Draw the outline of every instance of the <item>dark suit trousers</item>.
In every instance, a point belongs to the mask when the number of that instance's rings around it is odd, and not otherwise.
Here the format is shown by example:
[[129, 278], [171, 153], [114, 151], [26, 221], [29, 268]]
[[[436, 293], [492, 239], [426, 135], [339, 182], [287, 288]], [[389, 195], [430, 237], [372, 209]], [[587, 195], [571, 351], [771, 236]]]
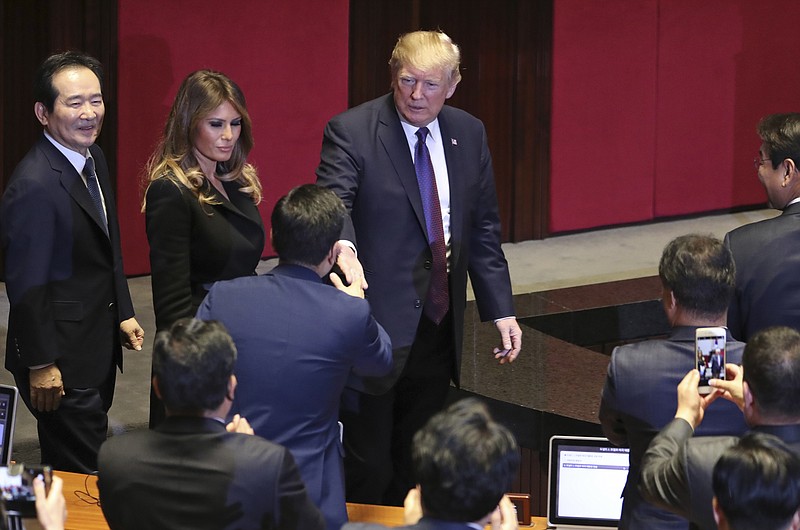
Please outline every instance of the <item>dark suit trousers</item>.
[[28, 372], [13, 374], [21, 396], [29, 409], [36, 419], [41, 452], [41, 463], [46, 464], [57, 470], [91, 474], [97, 471], [97, 457], [100, 447], [107, 437], [108, 421], [107, 413], [112, 404], [116, 375], [116, 366], [112, 363], [109, 375], [99, 388], [66, 388], [58, 409], [52, 412], [41, 412], [31, 408]]
[[351, 502], [401, 506], [408, 491], [415, 484], [411, 463], [411, 447], [413, 436], [445, 404], [454, 367], [454, 349], [451, 312], [437, 325], [423, 316], [421, 320], [404, 369], [396, 384], [385, 394], [374, 396], [347, 389], [343, 395], [340, 416], [344, 429], [346, 499]]

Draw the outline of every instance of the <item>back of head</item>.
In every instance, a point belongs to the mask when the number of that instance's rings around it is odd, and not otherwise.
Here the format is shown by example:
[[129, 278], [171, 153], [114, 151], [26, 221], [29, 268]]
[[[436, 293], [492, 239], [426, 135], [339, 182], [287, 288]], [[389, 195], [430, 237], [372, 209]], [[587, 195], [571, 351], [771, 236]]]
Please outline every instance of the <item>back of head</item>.
[[734, 292], [735, 280], [735, 267], [730, 250], [718, 239], [707, 235], [690, 234], [675, 238], [665, 246], [659, 265], [659, 274], [662, 284], [673, 292], [677, 301], [684, 310], [699, 318], [715, 318], [725, 314]]
[[294, 188], [277, 202], [271, 216], [273, 247], [282, 262], [299, 264], [315, 267], [323, 261], [332, 247], [340, 237], [346, 214], [345, 206], [335, 193], [328, 189], [312, 184], [306, 184]]
[[236, 349], [230, 336], [222, 324], [215, 321], [204, 321], [186, 318], [177, 321], [166, 331], [158, 332], [153, 347], [153, 372], [157, 380], [162, 400], [170, 413], [201, 414], [205, 411], [215, 410], [221, 404], [228, 393], [228, 386], [236, 361]]
[[778, 438], [769, 434], [752, 432], [747, 434], [734, 446], [725, 451], [714, 467], [713, 476], [713, 489], [718, 505], [732, 530], [785, 530], [800, 507], [800, 459]]
[[476, 399], [472, 398], [457, 402], [444, 411], [433, 416], [423, 428], [414, 435], [412, 451], [412, 464], [416, 482], [420, 485], [423, 515], [439, 519], [460, 522], [478, 521], [493, 511], [515, 477], [520, 458], [517, 444], [512, 434], [503, 426], [493, 421], [485, 405]]
[[765, 116], [759, 123], [757, 131], [764, 144], [767, 153], [776, 169], [786, 158], [793, 160], [796, 166], [800, 163], [800, 113], [788, 113], [786, 114], [776, 114]]
[[98, 79], [102, 89], [103, 77], [103, 69], [101, 63], [95, 58], [78, 51], [68, 51], [49, 56], [38, 68], [34, 78], [33, 88], [35, 101], [43, 103], [48, 112], [53, 112], [55, 100], [58, 94], [53, 84], [53, 78], [60, 71], [72, 68], [86, 68], [92, 71]]
[[779, 326], [760, 331], [750, 338], [744, 350], [742, 362], [744, 373], [744, 381], [748, 384], [761, 418], [762, 422], [787, 423], [800, 422], [800, 333], [791, 328]]
[[415, 31], [401, 36], [396, 44], [389, 62], [393, 79], [397, 79], [397, 73], [404, 65], [427, 71], [440, 68], [449, 73], [449, 82], [458, 83], [462, 78], [459, 70], [460, 60], [460, 51], [458, 46], [444, 33], [440, 31]]

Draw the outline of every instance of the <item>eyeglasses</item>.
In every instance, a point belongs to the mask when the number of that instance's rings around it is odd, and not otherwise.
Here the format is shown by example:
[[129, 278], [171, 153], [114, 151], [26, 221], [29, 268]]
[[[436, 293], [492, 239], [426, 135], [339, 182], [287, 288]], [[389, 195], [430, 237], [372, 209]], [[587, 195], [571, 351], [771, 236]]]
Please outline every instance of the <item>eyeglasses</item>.
[[759, 156], [755, 157], [753, 161], [754, 162], [754, 166], [757, 170], [759, 168], [767, 162], [771, 162], [770, 158], [761, 159], [759, 154]]

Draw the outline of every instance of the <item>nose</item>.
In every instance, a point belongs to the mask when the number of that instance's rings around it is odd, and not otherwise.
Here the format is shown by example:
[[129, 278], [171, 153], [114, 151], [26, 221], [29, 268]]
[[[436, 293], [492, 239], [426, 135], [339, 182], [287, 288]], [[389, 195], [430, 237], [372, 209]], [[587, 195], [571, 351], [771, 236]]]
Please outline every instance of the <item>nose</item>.
[[97, 115], [96, 110], [90, 102], [86, 102], [82, 107], [82, 118], [89, 120], [94, 119]]
[[229, 123], [223, 128], [222, 135], [223, 140], [228, 140], [232, 139], [233, 135], [232, 134], [232, 129]]
[[421, 81], [417, 81], [415, 84], [411, 94], [412, 99], [421, 99], [422, 95], [423, 85]]

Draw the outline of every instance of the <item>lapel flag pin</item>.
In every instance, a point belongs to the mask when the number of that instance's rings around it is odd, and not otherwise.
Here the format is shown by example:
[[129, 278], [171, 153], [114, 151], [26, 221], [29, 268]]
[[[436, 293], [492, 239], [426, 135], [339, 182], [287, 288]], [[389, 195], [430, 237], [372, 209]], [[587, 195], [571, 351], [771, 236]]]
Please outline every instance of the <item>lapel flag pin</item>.
[[453, 146], [457, 146], [458, 144], [456, 139], [455, 138], [451, 138], [451, 143]]

